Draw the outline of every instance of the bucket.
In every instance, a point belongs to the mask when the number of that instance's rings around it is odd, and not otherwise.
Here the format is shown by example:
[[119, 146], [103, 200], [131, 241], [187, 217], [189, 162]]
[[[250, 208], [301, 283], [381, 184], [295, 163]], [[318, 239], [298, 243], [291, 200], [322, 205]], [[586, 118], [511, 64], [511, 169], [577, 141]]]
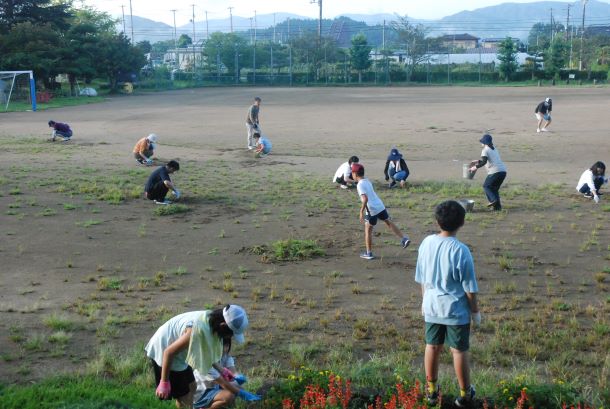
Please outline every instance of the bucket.
[[473, 179], [474, 176], [476, 172], [474, 172], [470, 171], [470, 164], [463, 164], [463, 178], [468, 179]]
[[466, 211], [467, 212], [471, 212], [473, 211], [475, 202], [473, 200], [465, 199], [460, 199], [462, 200], [458, 200], [458, 202]]

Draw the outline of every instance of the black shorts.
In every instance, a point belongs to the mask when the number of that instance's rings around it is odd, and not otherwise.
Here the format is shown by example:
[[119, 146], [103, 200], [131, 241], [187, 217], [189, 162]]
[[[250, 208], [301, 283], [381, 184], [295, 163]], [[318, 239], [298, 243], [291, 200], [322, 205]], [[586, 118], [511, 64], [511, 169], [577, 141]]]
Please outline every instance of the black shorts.
[[[183, 371], [170, 371], [169, 378], [171, 389], [170, 399], [177, 399], [189, 393], [190, 389], [189, 387], [191, 383], [195, 382], [195, 380], [192, 368], [189, 366]], [[161, 377], [161, 368], [152, 358], [151, 361], [155, 375], [155, 383], [158, 387]]]
[[390, 217], [386, 209], [383, 210], [383, 211], [379, 213], [374, 216], [370, 216], [369, 213], [365, 214], [365, 221], [369, 223], [371, 226], [375, 226], [377, 223], [377, 219], [384, 221], [389, 219]]

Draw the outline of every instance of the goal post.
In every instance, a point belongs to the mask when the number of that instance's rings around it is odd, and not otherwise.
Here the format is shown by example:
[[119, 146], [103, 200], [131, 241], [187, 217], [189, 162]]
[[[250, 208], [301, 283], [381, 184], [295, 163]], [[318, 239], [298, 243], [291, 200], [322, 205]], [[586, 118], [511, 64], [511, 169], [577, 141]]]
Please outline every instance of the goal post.
[[36, 98], [36, 92], [35, 81], [33, 71], [0, 71], [0, 102], [5, 104], [4, 110], [7, 111], [12, 98], [15, 98], [15, 90], [20, 91], [20, 88], [18, 78], [26, 75], [29, 77], [29, 81], [24, 84], [26, 87], [29, 83], [29, 93], [25, 92], [25, 96], [23, 92], [18, 92], [17, 98], [24, 98], [28, 100], [28, 104], [31, 104], [32, 111], [36, 111], [37, 107]]

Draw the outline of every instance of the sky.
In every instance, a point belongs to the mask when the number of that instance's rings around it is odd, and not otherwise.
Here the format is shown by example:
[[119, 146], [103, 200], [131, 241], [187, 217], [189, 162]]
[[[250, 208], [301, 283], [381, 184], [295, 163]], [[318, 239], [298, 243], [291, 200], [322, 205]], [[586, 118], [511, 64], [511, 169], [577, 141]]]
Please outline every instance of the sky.
[[[266, 14], [276, 12], [284, 12], [296, 14], [306, 17], [317, 18], [319, 10], [318, 4], [312, 4], [311, 0], [155, 0], [131, 0], [133, 15], [139, 16], [173, 25], [173, 14], [171, 9], [176, 9], [176, 22], [178, 26], [189, 23], [192, 16], [192, 4], [195, 4], [195, 21], [205, 21], [204, 13], [207, 9], [209, 19], [223, 19], [229, 17], [229, 7], [233, 7], [232, 12], [234, 16], [253, 17], [255, 9], [257, 14]], [[330, 18], [343, 14], [357, 14], [396, 13], [418, 19], [436, 19], [465, 10], [473, 10], [478, 8], [496, 5], [506, 2], [519, 3], [528, 3], [532, 0], [469, 0], [465, 1], [449, 0], [323, 0], [323, 17]], [[82, 0], [84, 4], [92, 6], [101, 11], [105, 11], [116, 17], [121, 16], [121, 5], [125, 5], [125, 15], [129, 15], [130, 0]], [[573, 0], [555, 0], [566, 2], [573, 2]], [[599, 0], [609, 4], [610, 0]]]

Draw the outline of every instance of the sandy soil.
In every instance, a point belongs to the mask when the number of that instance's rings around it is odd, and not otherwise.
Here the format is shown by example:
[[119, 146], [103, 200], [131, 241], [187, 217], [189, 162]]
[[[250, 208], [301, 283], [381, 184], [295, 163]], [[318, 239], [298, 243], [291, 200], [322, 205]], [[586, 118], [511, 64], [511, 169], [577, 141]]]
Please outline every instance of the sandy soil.
[[[237, 355], [247, 364], [263, 364], [275, 359], [289, 363], [287, 344], [355, 342], [358, 355], [404, 343], [419, 352], [422, 335], [418, 315], [419, 291], [413, 279], [418, 243], [435, 229], [430, 220], [430, 207], [437, 198], [382, 189], [384, 158], [394, 144], [404, 153], [411, 170], [410, 182], [418, 186], [430, 181], [461, 181], [462, 164], [480, 156], [480, 135], [489, 128], [509, 170], [506, 189], [522, 184], [532, 191], [552, 182], [556, 188], [531, 200], [507, 201], [507, 212], [498, 217], [480, 213], [464, 229], [461, 237], [472, 247], [480, 277], [486, 314], [497, 319], [511, 312], [506, 305], [511, 295], [497, 290], [498, 283], [514, 282], [518, 293], [546, 293], [547, 301], [560, 298], [584, 305], [602, 303], [608, 288], [594, 285], [593, 275], [605, 268], [609, 242], [608, 214], [575, 195], [574, 187], [581, 172], [597, 160], [609, 162], [610, 147], [605, 119], [610, 101], [609, 88], [448, 88], [283, 89], [279, 88], [202, 89], [111, 98], [105, 103], [40, 112], [0, 114], [3, 171], [0, 180], [0, 321], [1, 381], [36, 379], [59, 370], [73, 370], [84, 367], [104, 344], [127, 350], [146, 342], [163, 319], [176, 313], [228, 302], [243, 304], [251, 313], [250, 345]], [[173, 177], [179, 187], [187, 179], [201, 186], [227, 185], [223, 196], [236, 198], [227, 204], [184, 192], [190, 213], [168, 217], [154, 217], [148, 201], [131, 199], [117, 205], [56, 191], [53, 184], [38, 187], [36, 179], [64, 178], [84, 172], [113, 175], [136, 168], [130, 152], [136, 140], [150, 132], [159, 134], [160, 158], [179, 158], [184, 169]], [[265, 179], [296, 181], [313, 188], [298, 200], [317, 197], [315, 180], [330, 180], [337, 166], [353, 154], [358, 155], [398, 223], [410, 233], [415, 245], [404, 251], [382, 225], [374, 242], [381, 260], [366, 263], [357, 256], [363, 245], [362, 228], [357, 221], [358, 199], [352, 191], [323, 192], [320, 196], [332, 205], [319, 213], [305, 203], [273, 203]], [[244, 249], [289, 237], [319, 239], [328, 255], [303, 262], [266, 264]], [[247, 152], [244, 119], [251, 97], [262, 97], [261, 125], [274, 144], [272, 156], [255, 162]], [[65, 147], [50, 143], [35, 151], [17, 142], [24, 137], [47, 138], [49, 119], [70, 123], [76, 135]], [[47, 340], [52, 331], [42, 320], [52, 314], [68, 316], [75, 324], [66, 347], [60, 348]], [[533, 107], [548, 95], [554, 100], [552, 132], [537, 135]], [[498, 268], [497, 256], [508, 253], [515, 262], [512, 276]], [[161, 270], [167, 278], [159, 288], [147, 283]], [[102, 290], [104, 279], [118, 279], [121, 288]], [[531, 314], [539, 303], [527, 299], [519, 308]], [[597, 243], [583, 247], [595, 229]], [[40, 345], [26, 346], [31, 337], [40, 337]], [[569, 291], [588, 282], [586, 291]], [[77, 205], [75, 210], [65, 210], [66, 202]], [[396, 334], [395, 340], [374, 331]], [[90, 219], [100, 224], [82, 227]], [[362, 334], [363, 322], [372, 329]], [[224, 288], [228, 278], [234, 289]], [[483, 183], [481, 174], [472, 184]], [[481, 206], [484, 197], [473, 197]], [[48, 207], [54, 214], [41, 215]], [[399, 204], [413, 199], [409, 207]]]

